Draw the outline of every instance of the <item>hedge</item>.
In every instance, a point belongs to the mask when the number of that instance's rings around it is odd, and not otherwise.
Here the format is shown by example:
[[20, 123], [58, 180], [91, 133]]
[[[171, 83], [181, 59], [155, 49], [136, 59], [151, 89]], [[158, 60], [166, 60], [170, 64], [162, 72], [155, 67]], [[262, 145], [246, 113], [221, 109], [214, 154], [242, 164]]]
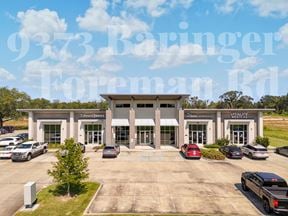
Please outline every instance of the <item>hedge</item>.
[[202, 156], [205, 158], [215, 160], [224, 160], [225, 158], [225, 157], [222, 153], [217, 150], [213, 149], [201, 149]]
[[215, 148], [218, 149], [221, 147], [217, 144], [208, 144], [204, 146], [205, 148], [210, 149], [210, 148], [213, 149]]

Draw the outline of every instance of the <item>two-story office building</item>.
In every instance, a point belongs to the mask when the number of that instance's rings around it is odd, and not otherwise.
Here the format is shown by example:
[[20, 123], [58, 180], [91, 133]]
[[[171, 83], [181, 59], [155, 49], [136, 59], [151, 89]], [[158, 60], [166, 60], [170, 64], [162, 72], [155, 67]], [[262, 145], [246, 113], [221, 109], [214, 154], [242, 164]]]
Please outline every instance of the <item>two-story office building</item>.
[[190, 96], [186, 94], [123, 94], [103, 94], [102, 97], [108, 102], [109, 106], [107, 110], [89, 109], [25, 109], [20, 111], [29, 112], [29, 138], [39, 141], [43, 141], [51, 143], [62, 143], [67, 138], [73, 138], [77, 141], [82, 143], [96, 145], [105, 143], [107, 145], [115, 143], [128, 146], [130, 149], [140, 145], [148, 145], [158, 149], [165, 145], [170, 145], [178, 147], [185, 143], [196, 143], [201, 145], [212, 144], [218, 139], [223, 138], [228, 138], [231, 143], [241, 145], [249, 143], [253, 143], [257, 136], [263, 136], [263, 112], [268, 111], [267, 109], [183, 109], [182, 105], [184, 100]]

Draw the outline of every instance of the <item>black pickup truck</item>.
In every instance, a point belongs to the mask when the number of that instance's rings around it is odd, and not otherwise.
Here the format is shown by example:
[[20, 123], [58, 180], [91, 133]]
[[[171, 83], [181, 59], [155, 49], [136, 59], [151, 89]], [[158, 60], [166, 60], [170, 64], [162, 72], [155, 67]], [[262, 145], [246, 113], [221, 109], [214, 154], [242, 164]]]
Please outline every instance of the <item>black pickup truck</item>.
[[251, 190], [253, 192], [262, 200], [264, 209], [268, 214], [273, 212], [278, 213], [283, 213], [288, 216], [288, 187], [286, 181], [282, 178], [277, 175], [272, 173], [262, 172], [243, 172], [241, 179], [242, 189], [245, 191]]

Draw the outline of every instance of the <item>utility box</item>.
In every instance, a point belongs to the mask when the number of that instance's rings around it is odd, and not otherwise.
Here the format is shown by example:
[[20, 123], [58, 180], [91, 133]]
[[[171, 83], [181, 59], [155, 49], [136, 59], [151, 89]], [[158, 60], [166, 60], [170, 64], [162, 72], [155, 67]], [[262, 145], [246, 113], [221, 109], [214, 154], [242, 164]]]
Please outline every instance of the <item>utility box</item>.
[[29, 182], [24, 185], [24, 204], [25, 208], [32, 208], [33, 206], [36, 201], [36, 183], [34, 182]]

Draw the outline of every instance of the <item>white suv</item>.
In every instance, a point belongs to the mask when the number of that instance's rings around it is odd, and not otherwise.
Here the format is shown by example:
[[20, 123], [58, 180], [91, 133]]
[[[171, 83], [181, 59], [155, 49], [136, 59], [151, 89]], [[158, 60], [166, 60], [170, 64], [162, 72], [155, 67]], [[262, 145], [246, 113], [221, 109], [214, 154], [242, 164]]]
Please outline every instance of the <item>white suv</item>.
[[263, 146], [258, 144], [254, 145], [247, 144], [249, 145], [243, 145], [242, 150], [243, 154], [251, 158], [252, 159], [265, 159], [269, 157], [269, 155], [267, 150], [268, 149]]
[[11, 145], [17, 145], [23, 142], [22, 138], [18, 137], [3, 137], [5, 138], [0, 138], [0, 147], [3, 147]]

